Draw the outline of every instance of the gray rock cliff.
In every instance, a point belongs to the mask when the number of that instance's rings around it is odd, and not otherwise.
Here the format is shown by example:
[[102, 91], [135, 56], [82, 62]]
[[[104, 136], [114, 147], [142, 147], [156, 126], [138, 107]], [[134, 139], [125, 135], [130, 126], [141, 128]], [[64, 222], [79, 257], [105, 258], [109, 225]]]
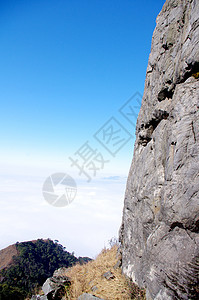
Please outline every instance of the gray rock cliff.
[[157, 24], [153, 35], [150, 55], [146, 75], [145, 88], [140, 112], [138, 117], [136, 129], [136, 137], [133, 160], [128, 178], [124, 204], [123, 219], [120, 234], [123, 272], [141, 287], [147, 287], [147, 299], [199, 299], [199, 78], [199, 0], [167, 0], [157, 18]]

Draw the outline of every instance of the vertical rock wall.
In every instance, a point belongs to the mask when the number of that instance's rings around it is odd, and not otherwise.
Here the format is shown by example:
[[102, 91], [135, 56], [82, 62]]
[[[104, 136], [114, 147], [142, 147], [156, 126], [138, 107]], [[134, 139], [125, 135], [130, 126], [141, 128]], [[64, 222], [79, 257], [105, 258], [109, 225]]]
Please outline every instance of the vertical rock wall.
[[141, 109], [138, 117], [136, 131], [136, 139], [133, 159], [127, 182], [122, 223], [120, 234], [123, 272], [130, 277], [141, 287], [147, 287], [147, 299], [199, 299], [199, 285], [198, 281], [199, 273], [199, 78], [199, 0], [167, 0], [157, 19], [157, 25], [153, 34], [151, 52], [149, 59], [146, 76], [145, 87]]

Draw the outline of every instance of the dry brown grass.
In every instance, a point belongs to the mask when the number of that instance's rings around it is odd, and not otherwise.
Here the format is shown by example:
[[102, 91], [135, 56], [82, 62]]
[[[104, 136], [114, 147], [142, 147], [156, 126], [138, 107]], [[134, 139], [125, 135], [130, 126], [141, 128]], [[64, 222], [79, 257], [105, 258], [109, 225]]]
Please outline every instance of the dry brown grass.
[[[77, 265], [71, 268], [65, 275], [71, 278], [72, 284], [70, 288], [67, 293], [66, 298], [72, 300], [77, 299], [81, 294], [85, 293], [89, 293], [104, 299], [107, 300], [118, 300], [141, 299], [145, 299], [144, 293], [139, 290], [135, 285], [130, 284], [122, 273], [120, 268], [114, 268], [118, 260], [117, 255], [117, 247], [116, 245], [109, 249], [105, 249], [98, 255], [96, 259], [84, 265]], [[111, 271], [115, 278], [107, 280], [103, 275], [105, 273], [109, 271]]]

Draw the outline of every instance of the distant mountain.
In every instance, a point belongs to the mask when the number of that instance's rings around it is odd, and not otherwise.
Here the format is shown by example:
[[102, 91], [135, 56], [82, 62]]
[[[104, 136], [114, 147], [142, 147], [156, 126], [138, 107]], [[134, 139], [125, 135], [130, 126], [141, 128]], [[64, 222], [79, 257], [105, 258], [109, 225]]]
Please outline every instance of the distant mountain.
[[87, 257], [82, 257], [76, 258], [72, 252], [72, 254], [66, 251], [64, 247], [56, 241], [39, 239], [37, 240], [19, 243], [12, 245], [4, 249], [0, 250], [0, 300], [18, 300], [24, 299], [34, 290], [35, 290], [44, 283], [47, 278], [52, 276], [55, 270], [61, 267], [70, 267], [77, 263], [83, 264], [91, 259]]

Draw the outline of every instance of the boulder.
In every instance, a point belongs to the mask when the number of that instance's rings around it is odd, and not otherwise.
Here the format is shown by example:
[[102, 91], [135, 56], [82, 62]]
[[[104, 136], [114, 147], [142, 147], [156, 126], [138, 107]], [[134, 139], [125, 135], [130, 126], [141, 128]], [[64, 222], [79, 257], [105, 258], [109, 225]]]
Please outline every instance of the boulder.
[[108, 280], [114, 279], [115, 278], [114, 274], [110, 271], [106, 272], [103, 274], [103, 277], [107, 279]]
[[78, 300], [104, 300], [101, 298], [99, 298], [90, 294], [86, 293], [85, 293], [78, 297]]
[[66, 276], [60, 275], [56, 275], [52, 277], [47, 279], [44, 284], [43, 283], [42, 289], [45, 295], [49, 299], [57, 299], [55, 300], [61, 299], [65, 292], [65, 289], [66, 285], [70, 285], [71, 284], [70, 280], [71, 279]]
[[31, 300], [48, 300], [47, 296], [43, 295], [33, 295], [31, 298]]
[[68, 273], [71, 268], [62, 267], [54, 271], [53, 276], [54, 277], [55, 276], [59, 276], [66, 275], [67, 271]]

